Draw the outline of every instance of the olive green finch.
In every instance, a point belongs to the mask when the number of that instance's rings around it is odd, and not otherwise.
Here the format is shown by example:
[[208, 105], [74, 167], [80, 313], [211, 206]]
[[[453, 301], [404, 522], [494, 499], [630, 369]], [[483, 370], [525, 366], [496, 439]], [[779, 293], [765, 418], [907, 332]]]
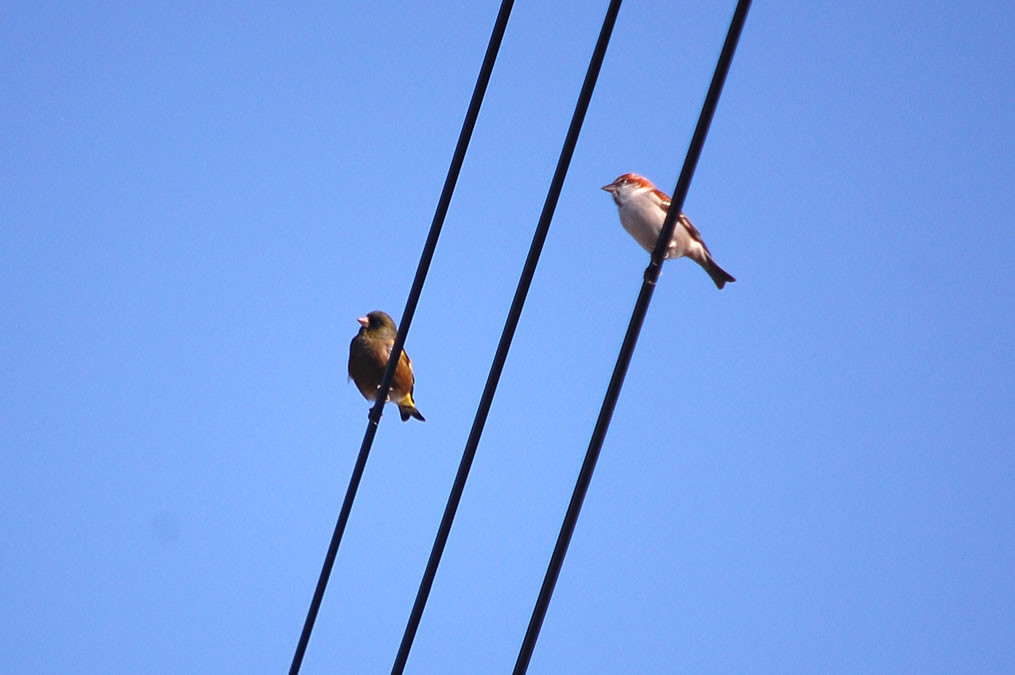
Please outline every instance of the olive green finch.
[[[350, 345], [348, 372], [363, 396], [369, 401], [375, 400], [397, 333], [396, 325], [389, 315], [381, 311], [373, 311], [356, 320], [362, 325]], [[402, 421], [407, 421], [411, 416], [424, 422], [425, 419], [416, 408], [413, 398], [414, 378], [411, 360], [403, 349], [399, 359], [387, 399], [397, 404]]]

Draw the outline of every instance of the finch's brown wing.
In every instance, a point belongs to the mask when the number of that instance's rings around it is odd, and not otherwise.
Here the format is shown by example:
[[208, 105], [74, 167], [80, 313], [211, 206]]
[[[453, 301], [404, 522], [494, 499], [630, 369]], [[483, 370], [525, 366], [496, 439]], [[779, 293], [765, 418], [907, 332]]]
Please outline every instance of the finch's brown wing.
[[399, 400], [407, 394], [412, 394], [414, 387], [414, 375], [411, 364], [411, 360], [403, 349], [397, 366], [391, 388], [393, 393], [391, 398], [395, 400]]

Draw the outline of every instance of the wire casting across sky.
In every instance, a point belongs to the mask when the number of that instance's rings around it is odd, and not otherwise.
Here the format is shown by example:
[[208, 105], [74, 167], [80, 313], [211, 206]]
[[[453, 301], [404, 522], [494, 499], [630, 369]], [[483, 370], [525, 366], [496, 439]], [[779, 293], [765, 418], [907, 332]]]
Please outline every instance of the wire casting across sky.
[[664, 223], [644, 275], [644, 279], [589, 445], [570, 503], [514, 667], [514, 675], [521, 675], [526, 672], [580, 513], [638, 338], [669, 245], [686, 197], [713, 118], [724, 83], [751, 4], [750, 0], [739, 0], [679, 176]]
[[398, 674], [403, 672], [428, 598], [483, 431], [512, 341], [553, 217], [554, 213], [595, 87], [622, 1], [612, 0], [607, 10], [585, 77], [532, 240], [491, 366], [486, 383], [436, 537], [432, 550], [397, 653], [392, 672]]
[[385, 371], [376, 395], [376, 401], [369, 414], [369, 421], [325, 559], [322, 569], [293, 658], [289, 672], [294, 675], [299, 672], [355, 497], [377, 429], [392, 381], [433, 256], [484, 97], [513, 5], [513, 0], [503, 0], [489, 42], [431, 226], [406, 303]]

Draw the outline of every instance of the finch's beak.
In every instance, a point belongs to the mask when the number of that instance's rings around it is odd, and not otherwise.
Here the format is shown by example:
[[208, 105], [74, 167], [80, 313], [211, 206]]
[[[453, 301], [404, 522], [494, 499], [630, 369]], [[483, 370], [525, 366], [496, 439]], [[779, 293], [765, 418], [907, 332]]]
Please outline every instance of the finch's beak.
[[365, 328], [369, 325], [369, 320], [365, 317], [360, 317], [356, 320]]
[[615, 185], [616, 184], [612, 183], [610, 184], [602, 187], [601, 189], [608, 192], [612, 193], [615, 189]]

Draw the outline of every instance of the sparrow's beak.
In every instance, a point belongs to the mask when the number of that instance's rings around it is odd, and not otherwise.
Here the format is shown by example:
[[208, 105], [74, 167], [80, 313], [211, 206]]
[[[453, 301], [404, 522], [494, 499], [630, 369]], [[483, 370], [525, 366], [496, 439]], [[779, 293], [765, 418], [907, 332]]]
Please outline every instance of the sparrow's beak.
[[611, 193], [615, 190], [615, 185], [616, 184], [612, 183], [600, 188], [603, 190]]
[[369, 320], [365, 317], [360, 317], [356, 320], [365, 328], [369, 325]]

